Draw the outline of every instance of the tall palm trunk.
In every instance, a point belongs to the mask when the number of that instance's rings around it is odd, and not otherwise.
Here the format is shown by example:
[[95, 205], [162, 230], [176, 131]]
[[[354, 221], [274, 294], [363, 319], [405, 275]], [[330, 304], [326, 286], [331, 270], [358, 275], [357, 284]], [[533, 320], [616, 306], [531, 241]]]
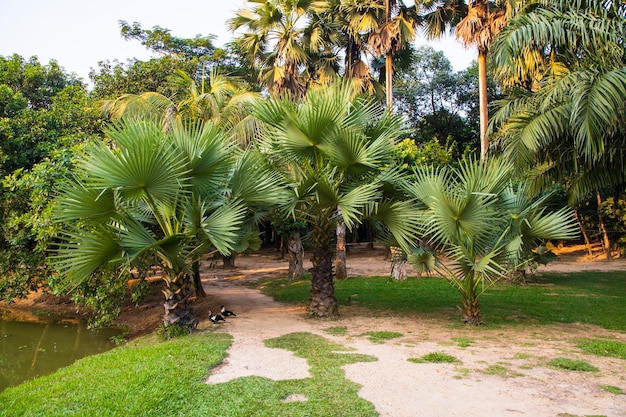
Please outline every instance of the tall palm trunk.
[[601, 206], [602, 204], [602, 200], [601, 195], [599, 191], [596, 192], [597, 202], [597, 212], [599, 224], [602, 233], [603, 239], [602, 238], [603, 246], [607, 260], [612, 260], [611, 247], [610, 239], [605, 224]]
[[[390, 48], [387, 52], [385, 58], [385, 67], [386, 89], [386, 105], [388, 110], [391, 111], [393, 103], [392, 79], [393, 71], [393, 54]], [[385, 24], [389, 24], [390, 14], [390, 0], [385, 0]]]
[[480, 123], [480, 142], [481, 160], [486, 160], [489, 145], [489, 141], [486, 134], [488, 125], [488, 102], [487, 79], [487, 52], [480, 50], [478, 57], [479, 83], [479, 101]]
[[164, 305], [165, 313], [163, 319], [166, 326], [175, 324], [190, 330], [196, 326], [197, 322], [191, 306], [191, 299], [193, 292], [191, 286], [192, 278], [187, 272], [181, 272], [172, 278], [164, 277], [164, 287], [162, 291], [165, 297], [165, 301]]
[[309, 305], [307, 309], [308, 315], [314, 317], [330, 317], [338, 315], [338, 310], [337, 301], [334, 295], [334, 278], [332, 254], [332, 237], [334, 230], [328, 219], [321, 219], [318, 223], [314, 225], [312, 236], [313, 244], [312, 268], [311, 291]]

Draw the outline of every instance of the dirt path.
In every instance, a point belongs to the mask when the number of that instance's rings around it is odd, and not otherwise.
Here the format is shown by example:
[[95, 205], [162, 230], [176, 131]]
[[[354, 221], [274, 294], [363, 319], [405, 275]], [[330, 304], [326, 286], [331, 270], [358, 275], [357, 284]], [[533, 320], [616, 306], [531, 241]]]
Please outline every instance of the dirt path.
[[[276, 380], [305, 378], [309, 376], [307, 362], [287, 351], [264, 347], [263, 340], [294, 332], [311, 332], [340, 343], [360, 353], [376, 356], [378, 361], [352, 364], [344, 367], [347, 378], [362, 385], [359, 395], [373, 403], [380, 415], [392, 417], [440, 416], [451, 417], [515, 416], [554, 417], [561, 415], [603, 415], [609, 417], [626, 417], [626, 395], [616, 395], [601, 389], [601, 385], [612, 385], [626, 390], [626, 361], [583, 354], [574, 344], [578, 337], [606, 337], [626, 341], [626, 334], [584, 325], [543, 326], [530, 329], [451, 329], [423, 318], [390, 316], [382, 320], [373, 319], [366, 312], [344, 307], [340, 321], [329, 322], [304, 319], [304, 308], [279, 304], [257, 291], [241, 286], [243, 281], [286, 272], [287, 264], [267, 256], [253, 255], [237, 259], [237, 269], [228, 271], [216, 269], [206, 274], [205, 287], [217, 309], [222, 302], [238, 316], [226, 321], [219, 330], [233, 334], [234, 342], [224, 363], [208, 376], [207, 383], [219, 383], [243, 376], [256, 375]], [[389, 264], [379, 256], [349, 258], [349, 275], [354, 276], [388, 273]], [[550, 369], [544, 364], [557, 356], [584, 360], [601, 369], [599, 373], [566, 372]], [[551, 270], [578, 271], [585, 269], [626, 270], [625, 259], [606, 264], [570, 259], [552, 265]], [[460, 360], [459, 364], [417, 364], [406, 361], [432, 352], [444, 352]], [[368, 331], [397, 331], [405, 336], [375, 345], [362, 335]], [[331, 336], [324, 329], [338, 326], [346, 326], [347, 336]], [[470, 346], [462, 347], [452, 338], [464, 338], [471, 341]], [[206, 320], [199, 327], [214, 326]]]

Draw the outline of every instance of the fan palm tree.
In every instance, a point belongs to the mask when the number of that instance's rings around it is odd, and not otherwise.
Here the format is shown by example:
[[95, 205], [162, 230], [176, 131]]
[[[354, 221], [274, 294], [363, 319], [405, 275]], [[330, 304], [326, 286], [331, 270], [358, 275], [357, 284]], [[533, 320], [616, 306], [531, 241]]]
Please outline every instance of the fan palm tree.
[[527, 186], [511, 182], [512, 166], [493, 157], [488, 161], [463, 161], [458, 168], [421, 168], [417, 170], [415, 182], [406, 190], [417, 201], [420, 222], [419, 229], [428, 247], [433, 249], [415, 248], [409, 251], [408, 261], [419, 271], [435, 271], [450, 282], [461, 294], [461, 311], [465, 322], [476, 325], [482, 322], [480, 300], [482, 294], [509, 271], [527, 263], [532, 257], [545, 252], [545, 247], [533, 253], [543, 241], [551, 239], [573, 239], [577, 233], [577, 223], [571, 210], [565, 208], [554, 212], [546, 212], [545, 207], [548, 196], [529, 196]]
[[559, 1], [539, 1], [512, 20], [493, 43], [493, 54], [496, 73], [511, 90], [508, 98], [499, 102], [492, 125], [506, 156], [522, 169], [533, 168], [533, 183], [537, 189], [549, 187], [553, 182], [565, 180], [572, 204], [592, 192], [605, 186], [626, 184], [626, 78], [624, 37], [626, 33], [626, 3], [617, 1], [589, 0]]
[[446, 0], [442, 1], [426, 0], [415, 1], [422, 8], [421, 13], [426, 34], [431, 39], [440, 37], [449, 31], [454, 31], [458, 40], [466, 46], [471, 47], [476, 47], [478, 53], [477, 60], [479, 72], [480, 141], [481, 145], [481, 159], [486, 158], [489, 145], [487, 134], [489, 117], [488, 106], [487, 81], [487, 59], [493, 39], [506, 24], [507, 19], [511, 16], [516, 2], [512, 0], [498, 0], [494, 1], [482, 0], [471, 0], [467, 2], [459, 0]]
[[[327, 46], [321, 34], [309, 26], [311, 16], [324, 10], [327, 6], [327, 0], [247, 0], [249, 7], [238, 10], [235, 17], [228, 21], [229, 28], [234, 32], [243, 30], [235, 42], [246, 55], [249, 61], [260, 68], [260, 82], [273, 93], [288, 92], [298, 97], [304, 94], [309, 84], [318, 74], [333, 73], [334, 58], [326, 52]], [[328, 58], [317, 60], [318, 56]]]
[[291, 197], [283, 209], [297, 220], [307, 223], [311, 229], [312, 251], [312, 271], [311, 291], [308, 314], [317, 318], [338, 315], [337, 302], [334, 296], [334, 277], [332, 251], [337, 223], [342, 221], [350, 229], [368, 215], [384, 224], [397, 240], [406, 244], [414, 238], [412, 211], [409, 204], [391, 199], [389, 193], [401, 179], [398, 170], [388, 169], [381, 172], [380, 167], [393, 161], [393, 143], [403, 132], [403, 119], [382, 110], [374, 101], [356, 97], [348, 84], [336, 83], [329, 87], [312, 89], [300, 103], [285, 98], [268, 100], [259, 104], [254, 113], [264, 124], [259, 146], [291, 187]]
[[90, 152], [77, 164], [76, 179], [65, 187], [58, 200], [55, 216], [62, 226], [62, 239], [56, 254], [52, 260], [67, 291], [89, 282], [100, 273], [128, 274], [134, 269], [143, 269], [154, 266], [159, 268], [164, 285], [165, 305], [164, 324], [193, 328], [196, 322], [191, 306], [193, 264], [214, 251], [228, 255], [233, 249], [246, 214], [246, 201], [265, 200], [271, 202], [276, 178], [259, 167], [250, 175], [249, 188], [227, 191], [236, 163], [237, 147], [228, 144], [223, 132], [210, 123], [184, 127], [180, 122], [163, 131], [160, 122], [126, 120], [109, 127], [106, 132], [113, 146], [94, 144]]

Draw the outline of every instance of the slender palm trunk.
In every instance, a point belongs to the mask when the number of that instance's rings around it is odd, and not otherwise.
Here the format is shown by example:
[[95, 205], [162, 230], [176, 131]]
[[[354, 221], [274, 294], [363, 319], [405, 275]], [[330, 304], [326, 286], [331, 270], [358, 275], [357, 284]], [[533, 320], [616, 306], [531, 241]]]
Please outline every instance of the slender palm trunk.
[[300, 234], [301, 232], [297, 231], [287, 237], [287, 256], [289, 264], [288, 277], [289, 281], [291, 281], [302, 278], [304, 275], [303, 260], [304, 252]]
[[[386, 52], [385, 63], [386, 91], [386, 105], [388, 110], [391, 111], [393, 104], [393, 92], [392, 90], [393, 86], [392, 82], [393, 70], [393, 55], [391, 50]], [[385, 23], [388, 24], [390, 17], [390, 0], [385, 0]]]
[[591, 258], [593, 257], [593, 252], [591, 243], [586, 229], [583, 223], [580, 215], [578, 210], [577, 208], [574, 212], [577, 221], [582, 234], [584, 239], [588, 254], [588, 257]]
[[[335, 263], [336, 279], [347, 279], [346, 250], [346, 226], [344, 222], [340, 221], [337, 224], [336, 231], [337, 241], [336, 248]], [[341, 211], [339, 208], [338, 212], [341, 217]]]
[[181, 272], [174, 277], [169, 279], [164, 276], [164, 287], [162, 291], [165, 297], [165, 301], [164, 305], [165, 313], [163, 319], [166, 326], [175, 324], [192, 330], [196, 326], [197, 322], [191, 306], [191, 299], [193, 292], [191, 286], [192, 278], [187, 272]]
[[313, 244], [312, 269], [311, 290], [309, 304], [307, 311], [309, 316], [316, 317], [330, 317], [338, 315], [337, 301], [334, 295], [334, 277], [332, 255], [332, 236], [334, 231], [332, 226], [327, 219], [323, 219], [318, 224], [314, 225], [312, 236]]
[[488, 101], [487, 78], [487, 51], [479, 51], [478, 59], [479, 81], [479, 101], [480, 123], [480, 150], [481, 160], [486, 160], [489, 145], [489, 141], [486, 134], [488, 125]]
[[599, 224], [602, 233], [603, 239], [603, 245], [605, 252], [607, 260], [612, 260], [611, 247], [610, 239], [609, 238], [601, 208], [602, 200], [600, 192], [596, 192], [597, 200], [597, 212]]

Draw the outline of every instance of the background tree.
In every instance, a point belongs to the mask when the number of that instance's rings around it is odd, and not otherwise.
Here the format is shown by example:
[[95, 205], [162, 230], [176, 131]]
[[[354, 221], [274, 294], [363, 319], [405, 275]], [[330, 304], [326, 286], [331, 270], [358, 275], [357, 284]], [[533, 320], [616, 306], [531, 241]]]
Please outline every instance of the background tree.
[[300, 103], [284, 98], [260, 102], [255, 114], [265, 125], [260, 146], [291, 187], [291, 196], [284, 210], [295, 219], [306, 222], [312, 230], [312, 268], [311, 295], [308, 310], [309, 315], [316, 317], [336, 316], [338, 312], [334, 291], [334, 280], [332, 244], [338, 222], [343, 221], [350, 230], [367, 215], [377, 215], [398, 241], [405, 242], [413, 238], [412, 219], [407, 203], [392, 200], [385, 196], [385, 186], [400, 180], [397, 170], [380, 171], [380, 166], [393, 162], [393, 142], [403, 132], [402, 119], [385, 112], [371, 100], [355, 98], [350, 88], [338, 83], [327, 88], [311, 90]]
[[101, 121], [84, 88], [72, 75], [65, 74], [54, 60], [49, 65], [42, 65], [33, 57], [28, 62], [16, 54], [9, 58], [0, 57], [0, 171], [2, 175], [0, 190], [0, 212], [3, 220], [0, 229], [0, 297], [6, 301], [25, 296], [31, 291], [47, 286], [50, 269], [45, 259], [54, 236], [54, 228], [50, 219], [50, 201], [72, 165], [72, 156], [86, 141], [99, 139]]
[[448, 141], [456, 144], [456, 159], [462, 155], [466, 147], [477, 148], [479, 137], [478, 121], [472, 117], [477, 108], [478, 90], [470, 69], [455, 73], [449, 61], [442, 52], [426, 46], [414, 50], [414, 60], [411, 66], [397, 73], [398, 79], [395, 84], [396, 106], [398, 113], [405, 114], [413, 129], [412, 137], [419, 143], [425, 143], [436, 137], [443, 145]]
[[[320, 57], [329, 57], [324, 52], [328, 46], [319, 32], [319, 28], [312, 28], [308, 24], [312, 16], [323, 11], [327, 4], [326, 0], [266, 0], [262, 1], [248, 1], [248, 7], [238, 10], [236, 16], [228, 21], [229, 28], [233, 31], [243, 31], [235, 41], [238, 47], [255, 67], [259, 68], [259, 81], [273, 93], [287, 91], [296, 96], [302, 96], [310, 83], [323, 78], [329, 73], [328, 66], [333, 67], [334, 63], [325, 59], [316, 59]], [[334, 70], [329, 71], [334, 74]]]
[[435, 1], [427, 0], [421, 0], [415, 3], [420, 6], [426, 34], [430, 38], [439, 38], [447, 32], [454, 32], [458, 40], [466, 46], [477, 48], [478, 77], [479, 91], [481, 159], [486, 158], [489, 144], [487, 133], [489, 117], [488, 106], [487, 71], [487, 57], [489, 53], [492, 40], [505, 25], [512, 12], [511, 1], [507, 0], [488, 1], [484, 0], [471, 0], [467, 2], [456, 0]]

